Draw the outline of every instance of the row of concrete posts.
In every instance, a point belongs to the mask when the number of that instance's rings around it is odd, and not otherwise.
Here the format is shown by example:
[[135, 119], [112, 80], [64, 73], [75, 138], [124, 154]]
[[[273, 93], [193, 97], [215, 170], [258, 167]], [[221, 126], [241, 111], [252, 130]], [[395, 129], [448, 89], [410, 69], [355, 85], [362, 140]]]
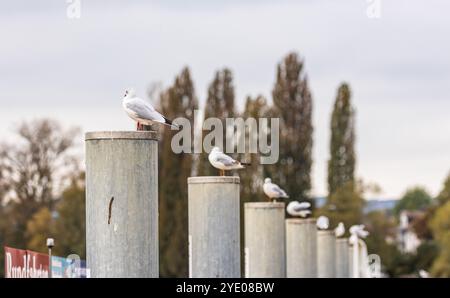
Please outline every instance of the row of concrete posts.
[[[159, 277], [158, 228], [158, 144], [156, 132], [144, 132], [94, 132], [86, 134], [86, 230], [87, 264], [93, 277]], [[336, 239], [333, 231], [317, 231], [315, 219], [285, 219], [285, 204], [278, 202], [245, 203], [244, 277], [351, 277], [352, 255], [347, 237]], [[240, 209], [240, 178], [233, 176], [188, 178], [188, 222], [189, 276], [211, 278], [241, 278]]]

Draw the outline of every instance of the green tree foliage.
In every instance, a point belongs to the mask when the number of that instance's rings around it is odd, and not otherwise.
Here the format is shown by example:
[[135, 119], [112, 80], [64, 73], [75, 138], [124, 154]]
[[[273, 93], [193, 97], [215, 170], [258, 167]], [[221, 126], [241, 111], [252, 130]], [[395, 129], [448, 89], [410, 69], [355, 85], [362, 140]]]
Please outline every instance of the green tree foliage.
[[[186, 153], [175, 154], [171, 148], [171, 144], [172, 136], [178, 131], [173, 131], [167, 127], [162, 132], [162, 139], [160, 143], [160, 160], [159, 164], [160, 172], [160, 177], [164, 177], [159, 182], [159, 203], [160, 219], [159, 223], [160, 231], [160, 244], [161, 276], [168, 277], [187, 277], [187, 266], [188, 262], [187, 255], [187, 242], [188, 228], [187, 213], [188, 209], [187, 196], [187, 178], [191, 176], [193, 163], [192, 154]], [[195, 95], [193, 82], [188, 68], [184, 68], [181, 73], [175, 79], [173, 86], [166, 90], [161, 96], [161, 100], [160, 104], [162, 111], [168, 118], [173, 119], [179, 117], [183, 117], [190, 120], [192, 136], [194, 128], [194, 110], [199, 106]]]
[[433, 232], [434, 237], [439, 247], [439, 256], [435, 259], [431, 269], [431, 274], [435, 277], [450, 277], [450, 201], [449, 201], [437, 209], [430, 223], [430, 226]]
[[267, 167], [269, 171], [271, 178], [291, 195], [291, 199], [304, 200], [308, 199], [311, 185], [312, 149], [313, 142], [312, 135], [313, 131], [312, 120], [312, 98], [308, 83], [307, 77], [303, 70], [303, 60], [300, 60], [296, 53], [289, 53], [277, 67], [276, 81], [272, 93], [275, 113], [277, 117], [280, 117], [280, 155], [279, 162], [274, 165]]
[[10, 144], [3, 144], [0, 148], [0, 192], [3, 192], [0, 204], [3, 210], [3, 215], [0, 219], [0, 226], [5, 227], [0, 246], [6, 245], [21, 248], [25, 248], [34, 235], [26, 232], [28, 222], [37, 211], [47, 207], [51, 211], [56, 200], [55, 195], [67, 179], [66, 173], [72, 173], [76, 163], [69, 151], [74, 146], [74, 138], [77, 131], [73, 129], [65, 130], [56, 122], [46, 119], [42, 119], [20, 124], [17, 129], [15, 142]]
[[51, 212], [48, 207], [43, 207], [35, 213], [27, 223], [26, 234], [29, 239], [26, 248], [38, 252], [47, 253], [46, 240], [48, 237], [52, 237], [50, 230], [52, 225], [52, 216]]
[[[264, 195], [262, 190], [263, 180], [265, 175], [264, 170], [264, 166], [260, 164], [260, 153], [250, 153], [249, 143], [247, 140], [250, 140], [250, 132], [246, 130], [246, 152], [243, 158], [246, 162], [250, 162], [252, 164], [248, 166], [247, 165], [245, 171], [240, 171], [241, 185], [241, 194], [240, 198], [242, 203], [254, 201], [260, 201], [264, 200]], [[267, 104], [266, 99], [262, 96], [258, 96], [254, 98], [248, 96], [246, 100], [244, 113], [243, 111], [242, 118], [245, 120], [252, 118], [256, 120], [256, 123], [259, 127], [259, 119], [265, 117], [270, 117], [271, 109]], [[256, 131], [257, 134], [260, 131]]]
[[353, 225], [362, 223], [363, 217], [363, 209], [365, 202], [363, 198], [363, 191], [361, 186], [356, 185], [352, 182], [348, 182], [337, 190], [328, 198], [327, 202], [319, 213], [328, 216], [330, 220], [330, 226], [332, 227], [336, 226], [339, 222], [343, 222], [348, 232], [348, 228]]
[[444, 182], [444, 184], [443, 188], [437, 197], [437, 201], [442, 205], [450, 201], [450, 174], [449, 174]]
[[394, 214], [399, 214], [403, 210], [423, 210], [431, 205], [432, 199], [426, 190], [420, 187], [413, 187], [415, 188], [408, 189], [401, 199], [399, 200], [394, 209]]
[[396, 274], [394, 265], [396, 256], [397, 259], [400, 253], [393, 242], [394, 242], [396, 224], [394, 218], [390, 217], [385, 213], [381, 211], [373, 211], [368, 213], [364, 221], [370, 234], [365, 241], [370, 252], [379, 255], [384, 266], [384, 270], [389, 274], [392, 275]]
[[337, 190], [349, 182], [354, 182], [355, 160], [356, 160], [354, 147], [355, 137], [354, 127], [355, 123], [354, 114], [354, 110], [350, 101], [351, 94], [349, 86], [344, 82], [339, 88], [336, 100], [335, 101], [331, 119], [330, 159], [328, 162], [328, 188], [330, 196], [334, 194]]
[[61, 198], [56, 205], [56, 219], [54, 219], [54, 225], [52, 225], [52, 230], [55, 240], [55, 246], [54, 251], [55, 255], [65, 257], [71, 254], [77, 254], [82, 259], [86, 259], [86, 252], [85, 201], [85, 196], [84, 173], [74, 177], [71, 183], [64, 191]]
[[[236, 113], [235, 108], [235, 100], [233, 80], [232, 71], [225, 67], [224, 69], [217, 71], [213, 80], [208, 89], [208, 96], [206, 102], [204, 114], [204, 120], [213, 117], [218, 118], [222, 120], [223, 129], [223, 140], [225, 143], [226, 133], [226, 128], [225, 119], [234, 117]], [[199, 156], [198, 169], [198, 176], [215, 176], [218, 174], [217, 170], [212, 167], [211, 166], [208, 161], [206, 153]], [[205, 137], [210, 131], [208, 130], [202, 130], [202, 144]], [[213, 144], [217, 147], [225, 148], [224, 144]]]

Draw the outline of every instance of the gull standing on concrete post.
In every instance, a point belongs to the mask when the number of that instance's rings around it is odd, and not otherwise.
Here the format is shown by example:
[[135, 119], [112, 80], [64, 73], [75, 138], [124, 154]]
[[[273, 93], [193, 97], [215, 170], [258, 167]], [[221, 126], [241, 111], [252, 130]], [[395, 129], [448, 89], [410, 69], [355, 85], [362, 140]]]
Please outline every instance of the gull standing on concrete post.
[[335, 235], [337, 238], [342, 237], [345, 233], [345, 227], [343, 223], [344, 222], [340, 222], [337, 227], [336, 227], [334, 231], [335, 231]]
[[365, 226], [361, 224], [362, 225], [354, 225], [350, 227], [349, 231], [351, 235], [350, 240], [350, 242], [353, 246], [352, 264], [353, 268], [352, 267], [353, 277], [355, 278], [359, 278], [360, 276], [359, 247], [359, 239], [367, 237], [369, 233], [367, 233], [369, 232], [364, 230]]
[[312, 205], [308, 202], [303, 202], [293, 201], [289, 203], [286, 209], [287, 213], [292, 216], [298, 216], [304, 218], [305, 218], [312, 213], [310, 212], [312, 211], [308, 210], [311, 206]]
[[250, 165], [250, 163], [246, 163], [238, 161], [223, 153], [218, 147], [214, 147], [208, 156], [208, 159], [212, 166], [220, 170], [220, 174], [221, 176], [225, 176], [225, 170], [232, 170], [243, 169], [245, 165]]
[[155, 123], [159, 123], [173, 127], [178, 128], [178, 126], [172, 123], [172, 121], [168, 119], [155, 110], [151, 104], [136, 96], [134, 89], [131, 88], [126, 90], [122, 103], [124, 110], [126, 111], [130, 118], [137, 122], [137, 130], [143, 130], [143, 125], [151, 125]]
[[279, 198], [289, 198], [289, 197], [284, 190], [280, 188], [277, 184], [272, 183], [270, 178], [265, 178], [263, 188], [264, 193], [271, 199], [274, 201]]

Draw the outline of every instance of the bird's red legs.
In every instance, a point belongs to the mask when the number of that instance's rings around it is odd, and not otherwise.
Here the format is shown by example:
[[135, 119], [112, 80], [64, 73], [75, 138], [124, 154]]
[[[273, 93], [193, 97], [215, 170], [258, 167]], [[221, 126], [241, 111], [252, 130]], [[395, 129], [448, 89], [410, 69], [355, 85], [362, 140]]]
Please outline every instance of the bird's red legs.
[[137, 131], [141, 130], [140, 129], [140, 125], [138, 121], [137, 123]]

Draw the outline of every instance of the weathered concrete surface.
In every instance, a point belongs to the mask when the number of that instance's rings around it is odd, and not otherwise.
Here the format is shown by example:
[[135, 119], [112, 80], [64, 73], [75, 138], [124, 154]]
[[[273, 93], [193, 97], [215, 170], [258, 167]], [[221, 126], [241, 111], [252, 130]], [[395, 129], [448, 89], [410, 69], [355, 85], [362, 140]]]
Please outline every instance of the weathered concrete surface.
[[318, 278], [336, 278], [336, 273], [336, 239], [334, 231], [326, 230], [319, 230], [317, 233], [317, 258]]
[[349, 242], [348, 238], [337, 238], [336, 241], [336, 277], [339, 278], [348, 278], [350, 277], [349, 268]]
[[286, 267], [287, 277], [296, 278], [313, 278], [317, 277], [317, 238], [316, 219], [311, 218], [309, 219], [286, 219]]
[[281, 278], [286, 277], [285, 222], [285, 204], [280, 202], [254, 202], [244, 204], [245, 214], [245, 277], [252, 278]]
[[188, 178], [188, 187], [189, 243], [189, 276], [196, 278], [241, 278], [240, 257], [240, 204], [239, 191], [240, 181], [239, 177], [234, 176], [212, 177], [192, 177]]
[[158, 150], [157, 134], [153, 132], [94, 132], [86, 134], [86, 231], [87, 265], [91, 270], [91, 277], [158, 277], [159, 273], [158, 238]]

